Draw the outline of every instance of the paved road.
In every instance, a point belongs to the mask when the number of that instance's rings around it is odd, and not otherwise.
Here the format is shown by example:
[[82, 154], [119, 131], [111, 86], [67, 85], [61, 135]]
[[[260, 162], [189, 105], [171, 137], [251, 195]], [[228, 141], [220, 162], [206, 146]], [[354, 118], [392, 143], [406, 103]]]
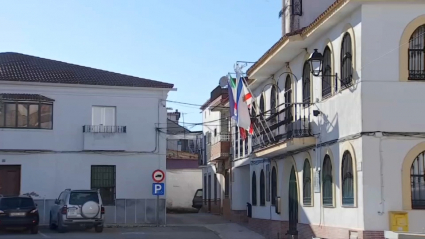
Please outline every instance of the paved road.
[[26, 232], [4, 232], [0, 233], [0, 239], [44, 239], [48, 238], [57, 239], [171, 239], [169, 238], [178, 239], [221, 239], [218, 235], [212, 231], [204, 227], [198, 226], [186, 226], [184, 227], [158, 227], [160, 228], [152, 227], [130, 228], [105, 228], [103, 233], [97, 233], [92, 230], [75, 230], [64, 233], [60, 233], [46, 229], [42, 229], [37, 235], [32, 235]]
[[201, 213], [196, 213], [192, 214], [167, 214], [167, 227], [159, 227], [109, 228], [105, 228], [103, 233], [95, 233], [94, 229], [88, 230], [73, 230], [63, 234], [45, 229], [40, 230], [40, 234], [32, 235], [27, 232], [10, 232], [4, 233], [0, 232], [0, 239], [44, 239], [48, 238], [57, 239], [171, 239], [221, 239], [265, 239], [260, 235], [240, 225], [229, 222], [222, 217], [214, 215]]

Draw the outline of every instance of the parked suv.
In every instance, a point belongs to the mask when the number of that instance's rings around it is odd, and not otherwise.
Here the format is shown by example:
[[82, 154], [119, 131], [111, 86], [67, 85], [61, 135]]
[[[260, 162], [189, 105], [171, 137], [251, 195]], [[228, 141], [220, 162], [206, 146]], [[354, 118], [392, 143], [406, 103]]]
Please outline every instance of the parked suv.
[[192, 201], [192, 207], [198, 210], [198, 211], [202, 208], [203, 202], [203, 189], [198, 189], [195, 194]]
[[39, 216], [38, 211], [35, 204], [33, 200], [30, 196], [2, 197], [0, 194], [0, 229], [9, 228], [15, 227], [15, 228], [19, 227], [28, 228], [32, 234], [38, 234]]
[[103, 231], [105, 209], [103, 206], [100, 193], [96, 190], [77, 190], [65, 189], [55, 201], [55, 203], [51, 208], [49, 226], [51, 230], [58, 229], [59, 232], [65, 232], [68, 227], [77, 226], [84, 227], [89, 229], [94, 227], [95, 231], [99, 233]]

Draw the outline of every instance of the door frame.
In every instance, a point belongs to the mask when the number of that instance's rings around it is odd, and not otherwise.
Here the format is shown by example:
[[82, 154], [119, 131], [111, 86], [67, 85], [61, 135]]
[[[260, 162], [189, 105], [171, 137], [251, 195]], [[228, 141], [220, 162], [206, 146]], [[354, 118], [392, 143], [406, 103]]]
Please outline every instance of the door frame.
[[[295, 165], [292, 165], [291, 170], [289, 175], [288, 190], [288, 220], [289, 226], [288, 230], [287, 235], [298, 235], [297, 226], [297, 225], [299, 221], [299, 193], [298, 182], [297, 173]], [[295, 203], [296, 205], [292, 204]]]
[[[22, 165], [14, 164], [10, 164], [12, 165], [0, 165], [0, 172], [4, 170], [7, 171], [8, 168], [17, 169], [18, 173], [18, 181], [16, 185], [18, 187], [17, 192], [18, 190], [18, 194], [16, 195], [10, 195], [13, 196], [19, 196], [21, 193], [22, 184], [21, 186], [22, 179], [21, 181], [22, 173]], [[1, 177], [0, 175], [0, 179], [1, 181]], [[3, 195], [6, 196], [8, 195]], [[0, 184], [1, 186], [1, 182]]]

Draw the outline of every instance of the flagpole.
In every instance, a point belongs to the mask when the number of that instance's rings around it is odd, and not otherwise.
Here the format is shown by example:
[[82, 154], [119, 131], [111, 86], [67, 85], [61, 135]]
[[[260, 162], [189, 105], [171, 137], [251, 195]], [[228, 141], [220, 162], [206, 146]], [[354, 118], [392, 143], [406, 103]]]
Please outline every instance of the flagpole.
[[[270, 141], [271, 141], [268, 133], [260, 117], [260, 124], [264, 131], [264, 133], [268, 139]], [[243, 76], [243, 72], [241, 72], [239, 65], [236, 63], [234, 67], [236, 72], [242, 75], [240, 76]], [[250, 90], [246, 81], [243, 77], [242, 79], [243, 83], [245, 83], [247, 89], [252, 96], [254, 95], [251, 90]], [[271, 132], [268, 125], [267, 126], [267, 122], [264, 122], [269, 130]], [[257, 110], [254, 108], [256, 115], [258, 114]], [[273, 140], [275, 140], [273, 133], [271, 136], [272, 136]]]

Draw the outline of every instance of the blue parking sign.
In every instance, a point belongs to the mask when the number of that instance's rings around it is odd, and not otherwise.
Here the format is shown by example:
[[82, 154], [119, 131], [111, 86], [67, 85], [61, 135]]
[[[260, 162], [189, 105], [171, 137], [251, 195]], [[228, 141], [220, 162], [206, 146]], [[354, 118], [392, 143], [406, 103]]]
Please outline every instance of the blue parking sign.
[[153, 183], [152, 186], [152, 194], [158, 196], [164, 195], [165, 189], [165, 184], [163, 183]]

